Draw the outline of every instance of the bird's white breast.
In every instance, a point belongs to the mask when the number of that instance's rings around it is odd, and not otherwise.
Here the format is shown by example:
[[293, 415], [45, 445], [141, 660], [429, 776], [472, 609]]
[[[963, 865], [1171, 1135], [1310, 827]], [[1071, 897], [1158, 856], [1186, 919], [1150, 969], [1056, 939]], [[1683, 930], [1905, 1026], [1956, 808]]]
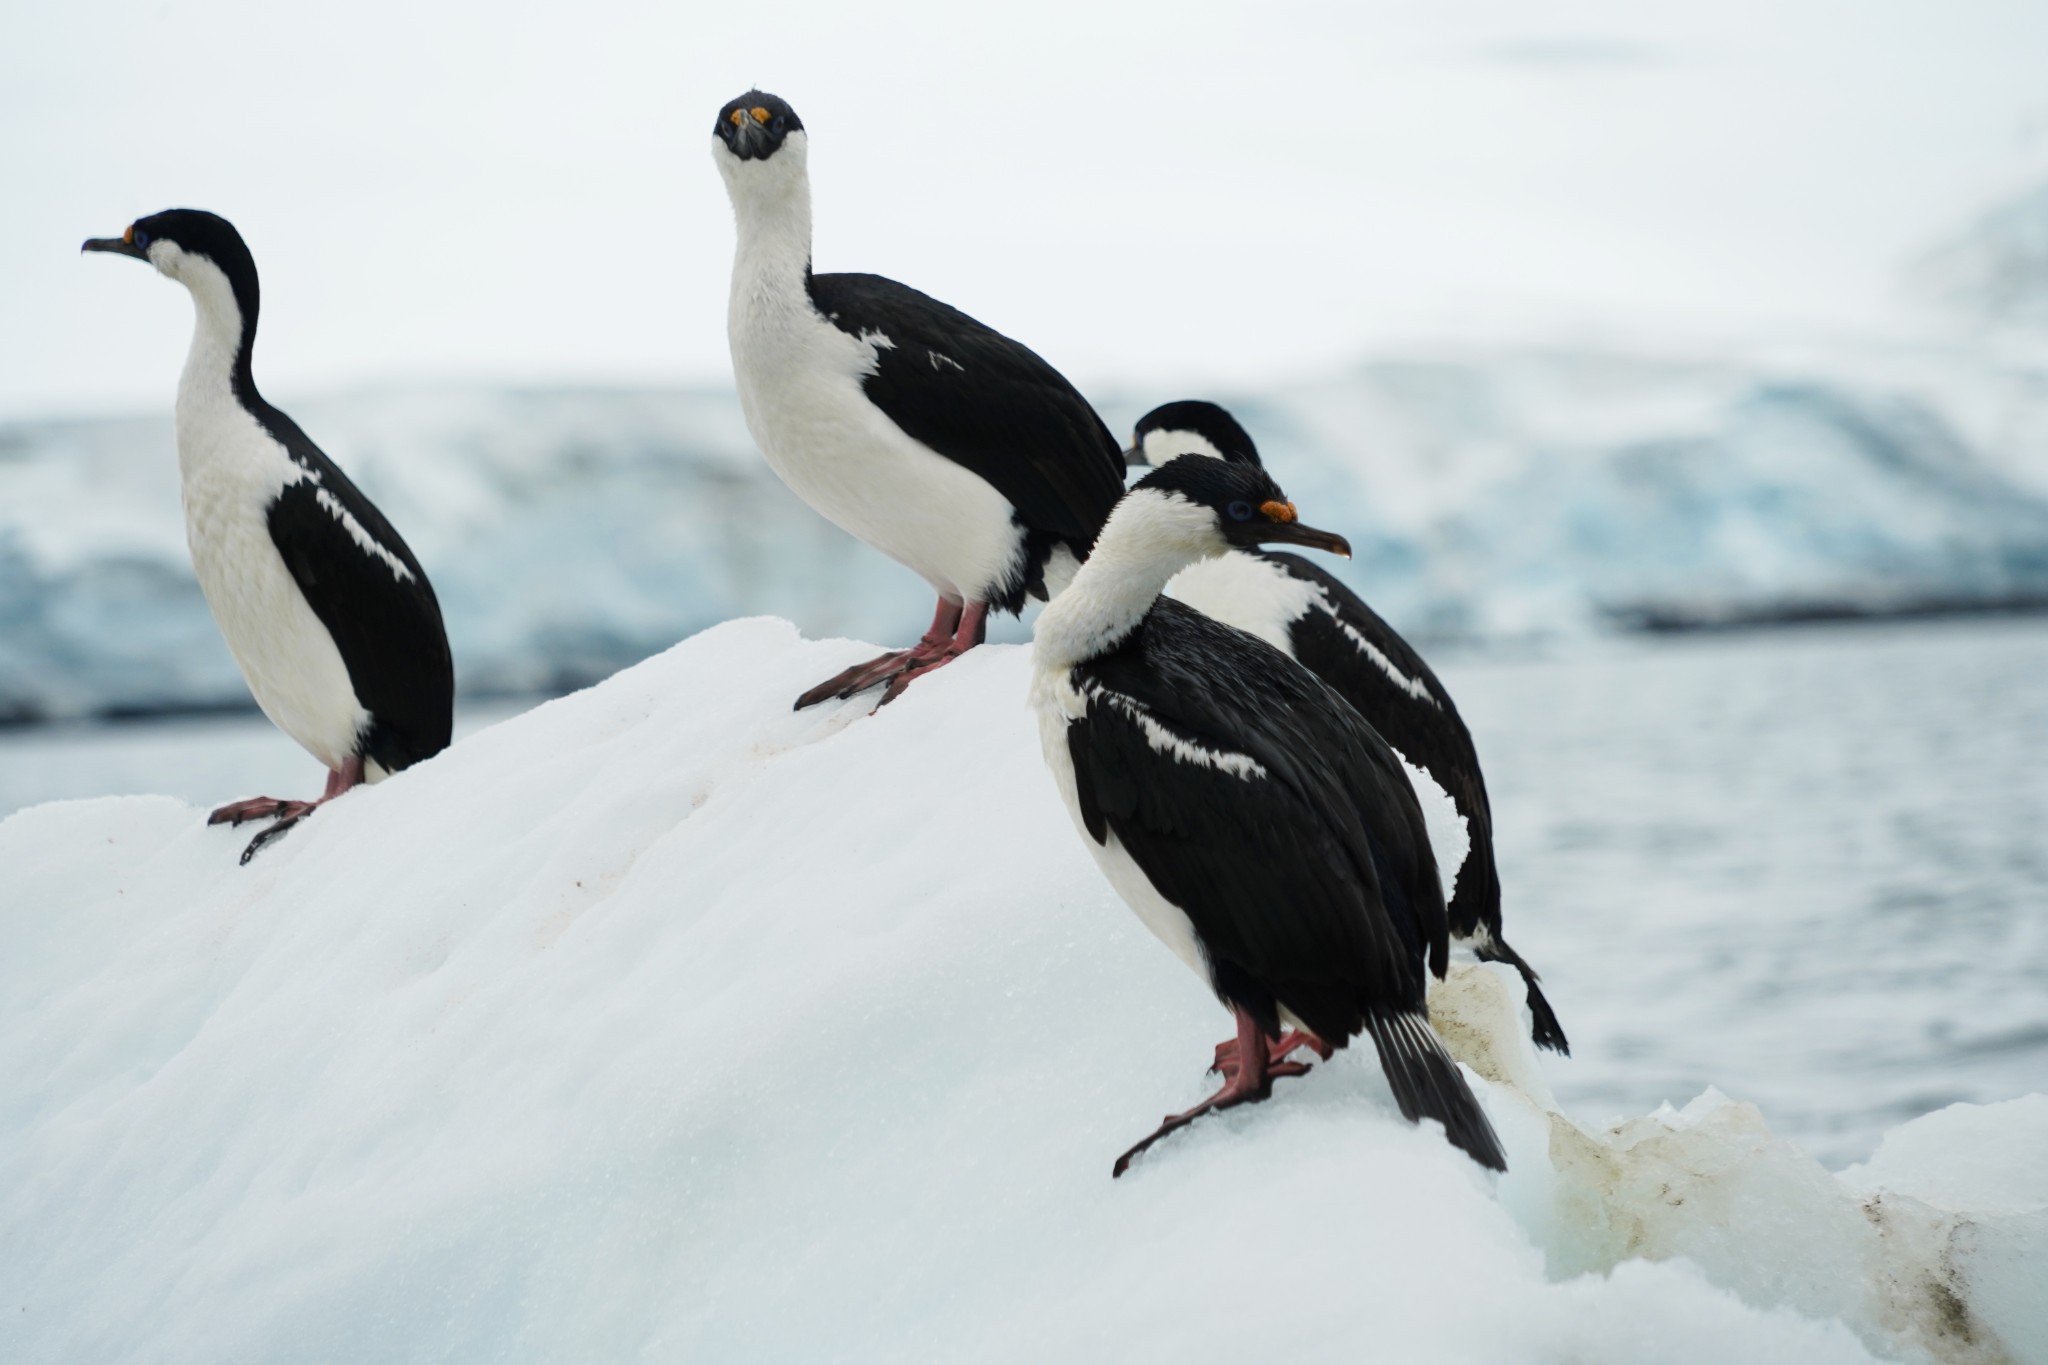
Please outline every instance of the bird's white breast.
[[339, 769], [350, 756], [369, 717], [357, 699], [340, 651], [296, 585], [268, 531], [267, 510], [282, 488], [309, 476], [223, 385], [181, 385], [176, 424], [187, 535], [196, 574], [211, 611], [259, 707], [271, 721], [330, 769]]
[[1235, 552], [1196, 561], [1173, 578], [1167, 593], [1213, 619], [1248, 632], [1292, 657], [1294, 650], [1288, 628], [1308, 611], [1319, 593], [1316, 585], [1286, 572], [1282, 567], [1258, 556]]
[[877, 352], [892, 345], [885, 335], [850, 336], [818, 315], [800, 289], [795, 297], [748, 275], [745, 259], [735, 269], [728, 333], [740, 399], [750, 432], [778, 476], [807, 503], [838, 526], [922, 575], [940, 594], [956, 600], [980, 599], [1018, 572], [1024, 544], [1009, 501], [985, 480], [908, 436], [867, 399], [860, 384], [875, 368]]

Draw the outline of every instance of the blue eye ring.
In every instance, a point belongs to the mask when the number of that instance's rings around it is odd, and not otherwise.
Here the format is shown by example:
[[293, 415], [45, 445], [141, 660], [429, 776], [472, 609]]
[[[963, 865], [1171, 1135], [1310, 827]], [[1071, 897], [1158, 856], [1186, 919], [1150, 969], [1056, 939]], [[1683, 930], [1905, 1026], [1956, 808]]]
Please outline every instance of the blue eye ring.
[[787, 117], [778, 113], [772, 120], [770, 126], [770, 132], [779, 135], [785, 131], [787, 124]]
[[152, 239], [146, 231], [138, 228], [133, 231], [133, 243], [138, 249], [147, 250]]
[[1233, 500], [1226, 508], [1227, 515], [1233, 520], [1239, 522], [1246, 522], [1251, 520], [1253, 516], [1253, 509], [1248, 502], [1241, 500]]

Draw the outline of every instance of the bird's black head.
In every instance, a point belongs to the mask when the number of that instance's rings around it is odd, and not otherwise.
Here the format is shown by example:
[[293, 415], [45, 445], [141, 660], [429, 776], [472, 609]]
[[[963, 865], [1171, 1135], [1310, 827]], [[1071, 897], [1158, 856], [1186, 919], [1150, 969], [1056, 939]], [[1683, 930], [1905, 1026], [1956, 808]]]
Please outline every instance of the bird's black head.
[[727, 103], [720, 111], [713, 132], [731, 154], [742, 160], [764, 160], [774, 155], [790, 135], [803, 130], [803, 124], [793, 109], [780, 97], [757, 90], [751, 90]]
[[1134, 468], [1161, 467], [1181, 455], [1194, 454], [1258, 466], [1261, 462], [1255, 444], [1240, 424], [1221, 405], [1199, 400], [1182, 400], [1161, 405], [1144, 416], [1136, 426], [1132, 448], [1125, 452], [1127, 465]]
[[1213, 515], [1215, 530], [1229, 546], [1243, 548], [1272, 543], [1299, 544], [1349, 557], [1350, 547], [1343, 537], [1301, 524], [1294, 506], [1269, 475], [1257, 465], [1218, 459], [1175, 459], [1140, 480], [1126, 497], [1152, 492], [1206, 509]]
[[127, 255], [149, 262], [161, 272], [194, 288], [199, 274], [209, 265], [225, 276], [246, 324], [254, 322], [258, 297], [257, 274], [253, 257], [236, 228], [226, 219], [204, 210], [170, 209], [134, 221], [119, 238], [88, 239], [81, 250]]

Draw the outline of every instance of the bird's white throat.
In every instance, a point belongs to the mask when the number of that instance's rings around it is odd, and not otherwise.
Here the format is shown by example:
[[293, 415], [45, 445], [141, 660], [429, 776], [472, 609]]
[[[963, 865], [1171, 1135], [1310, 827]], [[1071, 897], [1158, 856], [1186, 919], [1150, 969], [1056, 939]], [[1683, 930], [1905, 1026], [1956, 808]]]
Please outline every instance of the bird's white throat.
[[800, 130], [789, 135], [773, 156], [749, 161], [738, 157], [714, 137], [712, 154], [726, 185], [735, 216], [737, 238], [732, 303], [735, 320], [744, 301], [765, 291], [771, 295], [802, 294], [802, 280], [810, 265], [812, 242], [812, 210], [807, 168], [807, 135]]
[[184, 252], [173, 243], [159, 242], [150, 247], [150, 259], [160, 272], [184, 285], [193, 299], [195, 311], [194, 331], [178, 389], [177, 414], [181, 465], [189, 468], [191, 458], [211, 453], [210, 443], [182, 439], [194, 424], [212, 425], [221, 406], [240, 408], [233, 390], [234, 369], [244, 341], [244, 320], [227, 275], [210, 259]]

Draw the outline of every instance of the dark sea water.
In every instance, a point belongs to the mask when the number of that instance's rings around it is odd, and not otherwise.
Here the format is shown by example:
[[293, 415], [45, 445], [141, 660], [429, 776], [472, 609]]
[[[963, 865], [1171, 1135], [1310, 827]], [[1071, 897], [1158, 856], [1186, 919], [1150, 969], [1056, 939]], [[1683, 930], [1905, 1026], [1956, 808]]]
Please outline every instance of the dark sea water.
[[1574, 1057], [1551, 1068], [1559, 1098], [1581, 1119], [1637, 1114], [1665, 1100], [1680, 1104], [1709, 1084], [1761, 1106], [1772, 1126], [1833, 1168], [1865, 1157], [1886, 1128], [1931, 1109], [2048, 1089], [2048, 621], [2036, 619], [1692, 637], [1560, 661], [1451, 667], [1444, 673], [1477, 737], [1495, 809], [1509, 938], [1537, 965], [1574, 1045]]
[[[1477, 737], [1493, 797], [1510, 939], [1540, 969], [1575, 1051], [1550, 1069], [1560, 1099], [1581, 1120], [1633, 1115], [1713, 1086], [1761, 1106], [1773, 1127], [1833, 1167], [1864, 1158], [1886, 1128], [1933, 1108], [2048, 1089], [2048, 619], [1794, 630], [1614, 645], [1560, 659], [1454, 662], [1441, 669]], [[43, 800], [158, 791], [204, 804], [248, 794], [310, 795], [320, 787], [318, 766], [258, 718], [0, 732], [0, 812]], [[516, 710], [500, 703], [464, 712], [458, 735]]]

